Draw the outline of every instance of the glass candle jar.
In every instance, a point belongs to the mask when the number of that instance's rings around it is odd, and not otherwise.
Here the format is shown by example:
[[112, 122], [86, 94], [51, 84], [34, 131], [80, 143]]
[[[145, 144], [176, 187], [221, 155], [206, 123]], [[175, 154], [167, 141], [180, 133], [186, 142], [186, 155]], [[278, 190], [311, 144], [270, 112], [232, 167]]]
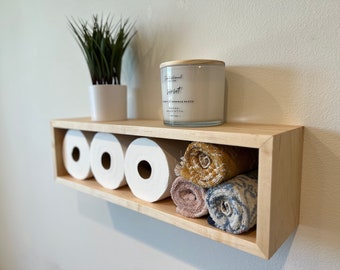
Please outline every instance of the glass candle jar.
[[225, 91], [225, 62], [214, 60], [203, 60], [197, 59], [195, 60], [186, 60], [165, 62], [160, 65], [161, 76], [162, 101], [164, 124], [174, 126], [209, 126], [218, 125], [224, 123]]

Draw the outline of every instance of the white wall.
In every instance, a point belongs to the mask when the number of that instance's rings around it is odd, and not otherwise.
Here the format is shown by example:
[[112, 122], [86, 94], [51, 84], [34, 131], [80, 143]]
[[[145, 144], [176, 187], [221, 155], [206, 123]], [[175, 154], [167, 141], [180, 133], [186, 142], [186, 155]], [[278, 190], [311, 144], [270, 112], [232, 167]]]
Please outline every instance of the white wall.
[[[1, 0], [0, 5], [0, 252], [0, 270], [6, 270], [167, 269], [338, 269], [340, 264], [340, 67], [340, 15], [340, 1], [288, 0], [284, 1], [262, 0], [216, 0], [212, 1], [168, 0], [82, 0]], [[266, 261], [125, 209], [56, 184], [53, 178], [50, 119], [89, 115], [87, 90], [90, 80], [83, 58], [67, 26], [66, 17], [87, 18], [92, 14], [107, 12], [135, 20], [138, 33], [124, 61], [124, 79], [130, 90], [129, 117], [160, 118], [161, 104], [160, 97], [159, 64], [167, 60], [191, 58], [212, 58], [226, 61], [228, 85], [228, 121], [236, 121], [305, 125], [300, 225], [271, 260]]]

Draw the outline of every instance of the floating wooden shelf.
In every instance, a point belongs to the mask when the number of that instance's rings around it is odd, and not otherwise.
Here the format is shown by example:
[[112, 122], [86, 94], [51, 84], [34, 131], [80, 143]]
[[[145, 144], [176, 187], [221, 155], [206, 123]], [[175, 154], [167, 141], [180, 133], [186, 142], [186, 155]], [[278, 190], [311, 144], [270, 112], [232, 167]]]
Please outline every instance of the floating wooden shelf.
[[[154, 120], [133, 120], [109, 122], [93, 122], [88, 118], [77, 118], [51, 121], [52, 130], [56, 181], [77, 190], [103, 199], [200, 235], [244, 251], [268, 260], [296, 228], [299, 221], [300, 187], [302, 155], [303, 127], [294, 126], [230, 123], [214, 127], [186, 128], [165, 126], [162, 121]], [[153, 138], [162, 138], [174, 140], [194, 141], [255, 148], [259, 149], [258, 207], [257, 226], [249, 232], [239, 235], [233, 235], [208, 225], [206, 218], [192, 219], [184, 217], [176, 213], [175, 206], [170, 198], [154, 203], [149, 203], [134, 197], [127, 186], [114, 190], [104, 189], [94, 179], [84, 180], [76, 180], [69, 176], [63, 164], [62, 157], [62, 141], [68, 129], [96, 132], [103, 132]]]

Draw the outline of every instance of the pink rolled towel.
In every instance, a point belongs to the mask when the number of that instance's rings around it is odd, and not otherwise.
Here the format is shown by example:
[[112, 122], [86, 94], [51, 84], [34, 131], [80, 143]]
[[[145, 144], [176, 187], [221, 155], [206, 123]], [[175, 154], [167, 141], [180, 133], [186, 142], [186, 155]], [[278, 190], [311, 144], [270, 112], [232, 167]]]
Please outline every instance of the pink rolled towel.
[[190, 181], [187, 180], [180, 176], [175, 179], [172, 185], [171, 190], [171, 197], [173, 201], [176, 206], [176, 212], [186, 217], [195, 218], [201, 217], [208, 214], [208, 210], [205, 202], [205, 198], [206, 190]]

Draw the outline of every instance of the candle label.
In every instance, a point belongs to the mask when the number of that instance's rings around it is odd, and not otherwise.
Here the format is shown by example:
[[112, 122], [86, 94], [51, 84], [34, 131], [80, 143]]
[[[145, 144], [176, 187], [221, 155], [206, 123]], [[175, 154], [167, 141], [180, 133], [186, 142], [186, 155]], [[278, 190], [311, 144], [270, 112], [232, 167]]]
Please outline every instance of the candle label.
[[216, 67], [212, 66], [207, 67], [201, 66], [169, 66], [161, 68], [162, 105], [163, 103], [163, 117], [166, 122], [199, 122], [210, 121], [218, 119], [223, 119], [224, 107], [224, 67], [220, 68], [221, 71], [216, 72]]
[[166, 108], [165, 112], [169, 120], [173, 119], [180, 120], [184, 117], [185, 119], [185, 114], [188, 110], [184, 104], [193, 104], [194, 102], [193, 96], [188, 97], [188, 93], [185, 93], [185, 90], [183, 84], [185, 85], [183, 74], [165, 74], [162, 80], [162, 84], [164, 93], [162, 103], [163, 101], [163, 108]]

